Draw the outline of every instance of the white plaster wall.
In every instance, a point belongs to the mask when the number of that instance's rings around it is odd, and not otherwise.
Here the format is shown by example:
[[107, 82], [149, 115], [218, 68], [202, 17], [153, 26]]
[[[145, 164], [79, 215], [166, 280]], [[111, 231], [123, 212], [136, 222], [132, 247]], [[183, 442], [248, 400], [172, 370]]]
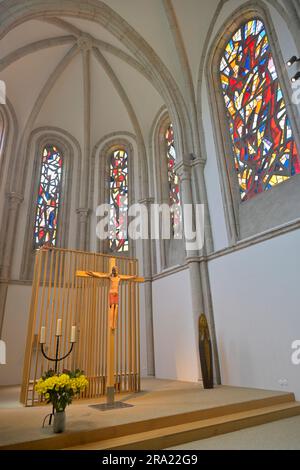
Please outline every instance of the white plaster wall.
[[0, 365], [0, 385], [7, 385], [20, 384], [22, 380], [23, 363], [27, 333], [27, 326], [29, 311], [31, 292], [31, 287], [27, 286], [11, 285], [8, 288], [6, 307], [6, 313], [4, 319], [3, 331], [1, 339], [6, 342], [6, 365]]
[[[212, 117], [212, 109], [210, 103], [209, 92], [209, 88], [206, 77], [206, 70], [204, 67], [203, 76], [203, 80], [201, 90], [201, 110], [202, 114], [207, 156], [207, 163], [205, 169], [205, 173], [213, 234], [214, 242], [214, 247], [216, 251], [228, 246], [228, 237], [227, 237], [220, 181], [220, 175], [217, 161], [218, 157], [215, 140], [214, 131], [214, 123]], [[288, 26], [275, 8], [268, 2], [266, 1], [261, 4], [267, 7], [270, 12], [272, 22], [279, 40], [279, 45], [284, 60], [297, 53], [296, 46]], [[207, 45], [208, 52], [211, 45], [215, 39], [217, 33], [227, 20], [230, 22], [231, 14], [244, 4], [247, 0], [229, 0], [222, 8], [213, 29], [209, 43]], [[293, 103], [295, 113], [300, 112], [300, 107]], [[290, 77], [295, 73], [295, 69], [287, 71]]]
[[42, 88], [57, 65], [63, 58], [70, 48], [70, 45], [66, 46], [65, 45], [38, 51], [20, 59], [9, 66], [1, 73], [1, 79], [5, 81], [7, 94], [13, 105], [16, 113], [21, 131], [26, 123]]
[[[9, 385], [20, 384], [22, 380], [23, 364], [26, 343], [28, 322], [31, 296], [31, 286], [11, 285], [8, 288], [5, 317], [1, 339], [6, 342], [7, 350], [6, 365], [0, 365], [0, 385]], [[141, 353], [140, 357], [141, 373], [142, 376], [147, 376], [147, 360], [146, 337], [145, 314], [144, 287], [140, 286], [140, 325]]]
[[[24, 199], [20, 207], [18, 221], [17, 223], [15, 236], [16, 238], [15, 244], [13, 250], [13, 257], [11, 269], [11, 278], [15, 280], [20, 278], [20, 273], [22, 260], [23, 250], [25, 241], [25, 231], [28, 230], [28, 214], [29, 202], [31, 199], [31, 186], [33, 170], [34, 158], [34, 151], [32, 151], [27, 164], [27, 175], [24, 193]], [[7, 317], [7, 308], [6, 310], [5, 317]]]
[[[111, 56], [108, 54], [102, 53], [108, 60], [114, 71], [121, 83], [132, 105], [134, 111], [138, 119], [139, 125], [144, 135], [145, 142], [147, 142], [149, 138], [150, 123], [153, 123], [153, 118], [156, 114], [158, 109], [163, 105], [162, 99], [154, 87], [146, 80], [137, 79], [137, 72], [131, 67], [124, 62], [115, 57]], [[109, 102], [106, 108], [104, 105], [103, 109], [109, 109]], [[123, 127], [119, 127], [118, 129], [125, 129], [124, 124]], [[138, 78], [142, 77], [138, 74]], [[127, 121], [129, 121], [128, 116], [127, 117]]]
[[[14, 143], [14, 128], [13, 123], [9, 123], [10, 128], [10, 132], [8, 132], [8, 137], [5, 141], [3, 151], [0, 156], [1, 161], [0, 162], [1, 171], [0, 176], [0, 216], [2, 221], [2, 216], [4, 209], [6, 201], [5, 195], [7, 191], [7, 183], [9, 171], [9, 165], [11, 160], [11, 154]], [[7, 136], [7, 134], [3, 135]], [[17, 122], [16, 125], [17, 127]]]
[[205, 166], [205, 176], [207, 187], [207, 191], [213, 236], [214, 246], [215, 251], [216, 251], [228, 246], [228, 241], [222, 196], [220, 180], [220, 174], [218, 166], [216, 144], [215, 146], [214, 134], [210, 112], [210, 108], [207, 93], [203, 92], [202, 95], [202, 106], [203, 124], [205, 139], [205, 143], [207, 150], [207, 162]]
[[57, 37], [69, 34], [62, 31], [62, 29], [55, 26], [39, 20], [30, 20], [30, 21], [23, 23], [19, 25], [9, 32], [5, 37], [1, 39], [1, 56], [5, 56], [18, 48], [39, 40], [44, 39], [55, 36]]
[[186, 96], [186, 90], [183, 75], [176, 48], [165, 11], [161, 0], [104, 0], [106, 4], [120, 15], [148, 42], [169, 70], [176, 80], [182, 94]]
[[[117, 91], [106, 72], [93, 55], [91, 58], [91, 91], [92, 95], [91, 110], [91, 134], [92, 144], [95, 145], [101, 138], [110, 133], [123, 131], [134, 132], [132, 124], [125, 106]], [[115, 72], [118, 78], [118, 69], [116, 68]]]
[[[300, 398], [299, 367], [291, 364], [291, 343], [300, 337], [299, 291], [297, 287], [299, 280], [299, 232], [292, 233], [211, 261], [209, 265], [214, 311], [221, 368], [222, 384], [295, 391]], [[223, 209], [220, 213], [222, 201], [218, 175], [217, 154], [213, 136], [206, 79], [204, 78], [202, 93], [202, 111], [208, 159], [205, 171], [215, 247], [216, 251], [227, 244]], [[286, 25], [272, 6], [268, 4], [284, 58], [296, 52], [295, 45]], [[230, 12], [242, 5], [241, 1], [229, 1], [225, 6], [215, 26], [212, 38], [226, 19], [230, 18]], [[282, 379], [287, 379], [289, 385], [283, 388], [278, 382]]]
[[198, 380], [198, 355], [192, 310], [189, 270], [185, 270], [160, 279], [153, 282], [153, 308], [155, 363], [156, 378], [174, 379], [194, 382]]
[[141, 298], [140, 305], [140, 362], [141, 376], [145, 378], [148, 374], [147, 365], [147, 339], [146, 324], [145, 313], [146, 307], [144, 299], [145, 299], [145, 288], [143, 284], [139, 286], [140, 292], [140, 300]]
[[[83, 87], [82, 58], [79, 52], [72, 60], [55, 83], [44, 103], [35, 122], [35, 127], [52, 126], [64, 129], [76, 138], [81, 146], [83, 142], [83, 108], [84, 110]], [[67, 51], [72, 47], [69, 45]]]
[[197, 85], [199, 68], [201, 55], [206, 48], [206, 44], [205, 40], [211, 22], [206, 19], [212, 18], [220, 0], [171, 0], [174, 8], [182, 35], [184, 44], [187, 54], [194, 84], [195, 89], [197, 89]]
[[[295, 392], [300, 400], [300, 366], [291, 365], [291, 344], [296, 339], [300, 339], [300, 300], [299, 277], [300, 254], [299, 253], [300, 231], [295, 231], [288, 234], [211, 261], [209, 267], [218, 346], [221, 365], [222, 384], [229, 385], [262, 388]], [[283, 388], [279, 384], [280, 379], [288, 379], [288, 386]]]

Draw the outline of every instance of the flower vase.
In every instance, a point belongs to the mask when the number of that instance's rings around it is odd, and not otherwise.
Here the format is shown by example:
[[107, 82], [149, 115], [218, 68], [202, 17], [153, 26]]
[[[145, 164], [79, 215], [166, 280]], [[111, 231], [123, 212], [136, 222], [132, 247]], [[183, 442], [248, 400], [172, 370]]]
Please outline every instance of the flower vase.
[[53, 429], [54, 433], [61, 433], [65, 431], [65, 423], [66, 419], [65, 415], [65, 411], [61, 411], [57, 412], [57, 410], [54, 415], [54, 422]]

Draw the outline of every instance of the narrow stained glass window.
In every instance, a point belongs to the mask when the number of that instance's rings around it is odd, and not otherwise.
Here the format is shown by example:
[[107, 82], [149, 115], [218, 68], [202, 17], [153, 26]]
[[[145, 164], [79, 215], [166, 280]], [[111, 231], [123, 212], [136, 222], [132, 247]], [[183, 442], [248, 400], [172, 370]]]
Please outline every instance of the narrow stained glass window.
[[126, 151], [122, 149], [118, 149], [113, 151], [110, 158], [110, 240], [110, 249], [114, 252], [128, 252], [127, 220], [128, 208], [128, 155]]
[[173, 233], [176, 227], [179, 227], [181, 221], [180, 198], [179, 179], [176, 173], [174, 168], [176, 163], [176, 154], [174, 140], [174, 133], [172, 124], [170, 124], [166, 131], [165, 136], [166, 143], [167, 147], [167, 164], [168, 172], [169, 194], [169, 203], [173, 210], [171, 217], [171, 225]]
[[235, 165], [242, 201], [250, 199], [255, 195], [271, 188], [295, 175], [300, 173], [300, 161], [287, 111], [285, 102], [274, 62], [266, 30], [262, 21], [258, 19], [252, 19], [239, 28], [228, 43], [225, 49], [220, 65], [220, 73], [223, 95], [227, 113], [231, 141], [234, 155]]
[[51, 246], [55, 246], [57, 241], [57, 229], [58, 217], [61, 195], [62, 171], [63, 163], [62, 156], [57, 147], [50, 145], [46, 145], [43, 150], [42, 160], [39, 184], [35, 221], [34, 244], [36, 249], [44, 245]]

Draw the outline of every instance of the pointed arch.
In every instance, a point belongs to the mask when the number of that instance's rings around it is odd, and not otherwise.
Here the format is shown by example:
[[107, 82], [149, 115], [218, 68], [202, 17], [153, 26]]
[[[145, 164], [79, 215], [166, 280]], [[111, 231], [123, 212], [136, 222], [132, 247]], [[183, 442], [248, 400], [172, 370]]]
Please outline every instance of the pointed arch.
[[[78, 184], [78, 177], [74, 173], [74, 158], [76, 153], [77, 168], [80, 168], [79, 164], [81, 157], [79, 144], [69, 133], [57, 128], [46, 127], [33, 130], [28, 143], [27, 152], [34, 158], [31, 181], [30, 198], [28, 209], [27, 226], [24, 244], [21, 271], [21, 278], [27, 280], [32, 279], [35, 250], [43, 243], [60, 247], [67, 247], [69, 238], [69, 227], [71, 212], [71, 201], [72, 183]], [[43, 194], [48, 189], [43, 183], [50, 175], [53, 180], [47, 199]], [[47, 159], [52, 156], [53, 165], [49, 171]], [[39, 242], [39, 230], [45, 228], [45, 233]], [[46, 210], [43, 224], [45, 227], [39, 225], [39, 221], [43, 216]], [[52, 214], [52, 202], [55, 202], [53, 217]], [[57, 169], [61, 161], [63, 170]], [[50, 219], [51, 227], [47, 226]]]
[[153, 148], [155, 184], [155, 200], [160, 205], [172, 206], [175, 210], [171, 215], [170, 225], [171, 237], [169, 240], [160, 238], [158, 250], [160, 255], [159, 263], [161, 270], [171, 267], [181, 262], [184, 263], [184, 252], [182, 240], [178, 239], [174, 239], [174, 232], [176, 229], [176, 224], [180, 222], [180, 186], [178, 177], [175, 172], [174, 167], [177, 161], [176, 148], [176, 138], [170, 116], [167, 110], [163, 108], [156, 117], [154, 125], [152, 127], [152, 132], [151, 139], [154, 143], [150, 146]]
[[[116, 133], [108, 135], [101, 139], [96, 145], [93, 152], [93, 159], [97, 158], [97, 164], [93, 167], [98, 169], [97, 175], [98, 181], [98, 192], [96, 196], [97, 205], [106, 204], [110, 205], [111, 210], [109, 215], [112, 225], [114, 222], [117, 238], [115, 239], [101, 240], [97, 239], [97, 251], [104, 253], [113, 253], [117, 255], [135, 256], [135, 246], [134, 242], [126, 237], [122, 240], [118, 239], [120, 230], [122, 230], [121, 218], [124, 216], [126, 219], [129, 206], [135, 202], [135, 195], [134, 152], [134, 148], [129, 139], [136, 140], [135, 135], [127, 132]], [[113, 209], [116, 209], [115, 216], [117, 217], [113, 221]], [[121, 198], [120, 204], [117, 208], [119, 198]], [[93, 182], [92, 187], [95, 187]]]
[[3, 19], [0, 28], [0, 39], [9, 32], [8, 31], [24, 22], [34, 18], [52, 18], [56, 16], [61, 16], [78, 17], [93, 21], [100, 24], [121, 41], [138, 59], [143, 66], [148, 69], [152, 76], [153, 83], [160, 91], [168, 105], [175, 131], [177, 145], [180, 150], [179, 157], [194, 150], [192, 145], [194, 145], [189, 114], [183, 97], [175, 81], [167, 68], [161, 60], [154, 52], [150, 45], [146, 42], [141, 35], [103, 1], [95, 0], [91, 0], [87, 3], [77, 0], [65, 0], [63, 4], [56, 2], [47, 4], [47, 9], [43, 0], [31, 0], [25, 4], [20, 0], [5, 1], [0, 4], [0, 15]]
[[234, 169], [238, 178], [241, 200], [245, 201], [254, 197], [258, 194], [266, 191], [300, 173], [300, 160], [284, 99], [268, 37], [264, 23], [260, 19], [254, 18], [243, 22], [230, 39], [223, 52], [219, 66], [219, 72], [223, 97], [234, 159]]
[[[226, 49], [238, 43], [240, 58], [244, 57], [238, 37], [245, 32], [247, 27], [258, 25], [263, 33], [265, 44], [265, 51], [269, 52], [269, 61], [265, 67], [268, 71], [270, 85], [268, 98], [270, 103], [277, 104], [287, 110], [281, 127], [277, 121], [277, 132], [274, 122], [279, 120], [280, 108], [275, 112], [274, 106], [266, 106], [265, 117], [268, 126], [273, 125], [273, 135], [286, 132], [286, 139], [281, 143], [293, 146], [290, 162], [293, 158], [297, 167], [298, 157], [295, 149], [300, 149], [300, 135], [296, 117], [297, 111], [292, 105], [291, 90], [290, 84], [274, 27], [267, 9], [259, 6], [255, 3], [250, 3], [237, 10], [222, 26], [208, 54], [207, 83], [209, 88], [214, 129], [224, 207], [226, 218], [229, 239], [232, 245], [239, 239], [248, 237], [283, 224], [300, 217], [300, 210], [289, 202], [294, 199], [293, 191], [298, 191], [300, 176], [300, 172], [291, 178], [287, 177], [299, 172], [293, 170], [291, 164], [289, 176], [282, 161], [282, 171], [286, 173], [278, 181], [271, 166], [272, 160], [266, 167], [270, 173], [263, 175], [265, 186], [261, 185], [259, 190], [255, 191], [255, 182], [259, 180], [259, 173], [253, 174], [252, 194], [257, 197], [245, 197], [246, 193], [241, 193], [241, 183], [245, 184], [245, 175], [242, 171], [237, 177], [237, 173], [246, 168], [240, 168], [235, 143], [232, 132], [239, 136], [234, 122], [230, 120], [230, 111], [224, 104], [225, 99], [230, 107], [229, 101], [224, 92], [227, 85], [223, 74], [223, 84], [220, 77], [220, 68], [225, 64], [224, 60]], [[255, 84], [250, 82], [244, 84], [245, 93], [241, 103], [250, 109], [244, 111], [249, 117], [249, 125], [259, 118], [251, 109], [251, 102], [246, 99]], [[249, 135], [248, 122], [240, 131], [244, 137], [244, 149]], [[274, 148], [274, 155], [280, 150], [279, 158], [284, 157], [284, 148], [276, 149]], [[253, 155], [253, 161], [257, 160], [262, 150], [258, 148]], [[261, 73], [263, 64], [259, 65], [254, 64], [252, 74], [256, 73], [254, 69], [256, 65]], [[262, 160], [258, 172], [267, 164]], [[242, 96], [237, 90], [232, 95]], [[228, 76], [228, 85], [234, 82]], [[277, 209], [270, 211], [270, 207], [275, 205]], [[253, 132], [253, 136], [260, 136], [257, 131]], [[274, 176], [273, 184], [269, 184], [270, 179]], [[275, 184], [284, 180], [289, 180], [282, 184]], [[264, 191], [273, 187], [272, 191]], [[253, 47], [256, 41], [252, 40]], [[236, 69], [237, 73], [241, 70]]]

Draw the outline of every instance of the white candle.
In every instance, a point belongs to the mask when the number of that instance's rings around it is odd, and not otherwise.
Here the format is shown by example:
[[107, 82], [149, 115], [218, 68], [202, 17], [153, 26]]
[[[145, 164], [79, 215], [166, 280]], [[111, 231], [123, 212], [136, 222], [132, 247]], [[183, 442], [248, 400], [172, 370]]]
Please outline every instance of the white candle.
[[40, 344], [45, 344], [46, 340], [45, 342], [45, 337], [46, 331], [45, 326], [42, 326], [40, 332]]
[[71, 343], [75, 343], [76, 341], [76, 326], [72, 326], [71, 333]]
[[61, 336], [62, 334], [62, 319], [58, 319], [57, 321], [56, 330], [56, 336]]

